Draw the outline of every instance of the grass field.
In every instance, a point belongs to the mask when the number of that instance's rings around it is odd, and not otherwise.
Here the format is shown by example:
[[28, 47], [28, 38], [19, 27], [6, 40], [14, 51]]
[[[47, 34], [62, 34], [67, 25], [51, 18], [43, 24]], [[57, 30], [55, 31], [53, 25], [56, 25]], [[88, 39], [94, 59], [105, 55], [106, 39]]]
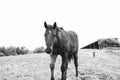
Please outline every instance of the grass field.
[[[67, 80], [120, 80], [120, 55], [119, 57], [120, 51], [118, 50], [111, 50], [107, 49], [101, 50], [89, 49], [82, 49], [84, 50], [80, 50], [78, 54], [79, 58], [78, 63], [79, 61], [79, 68], [78, 66], [79, 74], [77, 78], [75, 76], [75, 69], [73, 61], [70, 62], [68, 68], [67, 76]], [[15, 56], [0, 57], [0, 80], [50, 80], [50, 69], [49, 67], [50, 59], [49, 55], [45, 53], [40, 53], [42, 54], [31, 54]], [[61, 72], [60, 68], [61, 64], [61, 58], [62, 57], [58, 56], [55, 67], [55, 80], [60, 80], [61, 76]], [[95, 57], [93, 57], [93, 52], [95, 52]]]

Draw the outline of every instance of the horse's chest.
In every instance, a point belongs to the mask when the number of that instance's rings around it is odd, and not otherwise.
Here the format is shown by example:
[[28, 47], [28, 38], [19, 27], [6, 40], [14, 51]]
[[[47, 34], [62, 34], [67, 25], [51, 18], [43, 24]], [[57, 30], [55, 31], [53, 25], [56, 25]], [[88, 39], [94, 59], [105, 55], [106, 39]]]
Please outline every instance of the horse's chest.
[[65, 52], [66, 51], [64, 47], [58, 46], [54, 46], [53, 51], [54, 54], [60, 54]]

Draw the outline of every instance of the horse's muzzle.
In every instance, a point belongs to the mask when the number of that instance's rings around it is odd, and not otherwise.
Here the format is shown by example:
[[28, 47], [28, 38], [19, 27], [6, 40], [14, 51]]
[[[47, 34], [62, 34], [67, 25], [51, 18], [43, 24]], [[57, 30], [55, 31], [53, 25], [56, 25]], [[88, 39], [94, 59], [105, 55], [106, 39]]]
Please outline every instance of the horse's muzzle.
[[46, 50], [47, 54], [50, 54], [52, 50], [50, 49], [52, 48], [47, 48]]

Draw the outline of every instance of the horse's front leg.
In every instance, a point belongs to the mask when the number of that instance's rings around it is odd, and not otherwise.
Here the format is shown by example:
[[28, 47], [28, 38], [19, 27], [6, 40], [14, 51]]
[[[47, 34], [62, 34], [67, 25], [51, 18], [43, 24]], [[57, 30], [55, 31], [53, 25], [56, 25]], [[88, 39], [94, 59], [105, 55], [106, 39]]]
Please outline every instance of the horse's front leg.
[[51, 73], [51, 80], [54, 80], [54, 68], [57, 56], [58, 55], [51, 54], [50, 57], [51, 61], [50, 65]]
[[61, 80], [66, 80], [67, 70], [68, 64], [67, 57], [62, 57], [62, 62], [61, 71], [62, 73]]

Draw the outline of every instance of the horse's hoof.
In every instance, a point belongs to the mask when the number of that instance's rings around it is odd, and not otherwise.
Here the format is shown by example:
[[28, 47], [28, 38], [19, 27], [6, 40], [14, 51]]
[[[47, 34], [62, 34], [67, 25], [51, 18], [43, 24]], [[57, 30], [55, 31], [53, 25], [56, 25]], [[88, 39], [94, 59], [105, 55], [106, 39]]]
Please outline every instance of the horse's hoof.
[[54, 78], [51, 78], [51, 80], [54, 80]]
[[78, 72], [76, 72], [76, 77], [78, 77]]

